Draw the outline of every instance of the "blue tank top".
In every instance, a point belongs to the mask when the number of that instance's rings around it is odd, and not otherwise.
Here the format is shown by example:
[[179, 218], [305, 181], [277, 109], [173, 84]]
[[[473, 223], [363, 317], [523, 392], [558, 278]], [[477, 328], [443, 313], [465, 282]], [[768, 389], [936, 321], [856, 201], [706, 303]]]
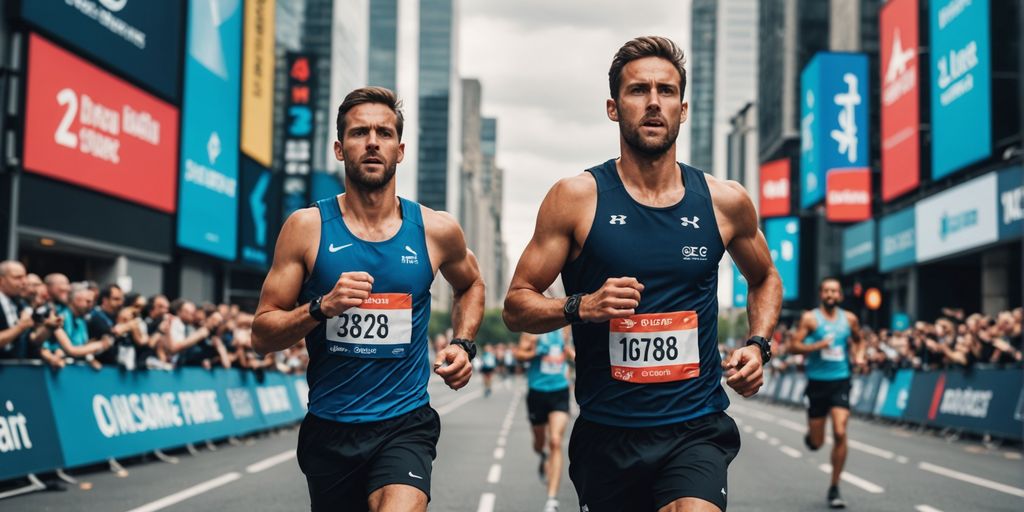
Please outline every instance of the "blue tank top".
[[317, 202], [322, 222], [321, 234], [315, 266], [300, 293], [300, 302], [305, 303], [331, 290], [342, 272], [365, 271], [375, 278], [371, 296], [360, 308], [353, 308], [320, 324], [307, 335], [309, 400], [309, 412], [321, 418], [348, 423], [380, 421], [398, 416], [428, 403], [427, 384], [430, 372], [427, 329], [430, 311], [430, 288], [434, 275], [428, 254], [420, 204], [401, 198], [402, 226], [391, 239], [379, 242], [364, 241], [352, 234], [344, 222], [337, 198], [331, 197]]
[[597, 183], [597, 204], [594, 222], [578, 258], [566, 264], [561, 273], [567, 293], [591, 293], [599, 289], [609, 277], [635, 276], [645, 286], [635, 317], [602, 323], [573, 325], [577, 373], [576, 394], [583, 418], [602, 424], [625, 427], [645, 427], [678, 423], [727, 409], [729, 402], [720, 382], [722, 372], [717, 343], [717, 268], [725, 249], [716, 222], [711, 196], [703, 172], [684, 164], [678, 164], [686, 191], [682, 200], [673, 206], [656, 208], [640, 204], [630, 197], [617, 173], [615, 161], [611, 160], [590, 170]]
[[850, 371], [848, 353], [848, 341], [851, 331], [849, 323], [845, 313], [841, 308], [836, 308], [836, 320], [828, 321], [820, 309], [816, 307], [813, 311], [817, 326], [816, 330], [805, 338], [804, 344], [812, 344], [823, 340], [832, 335], [834, 339], [832, 347], [810, 353], [805, 357], [805, 369], [807, 378], [815, 380], [838, 380], [850, 378]]
[[566, 357], [564, 350], [564, 343], [561, 331], [557, 330], [540, 335], [537, 344], [536, 355], [532, 359], [527, 375], [529, 389], [544, 392], [557, 391], [568, 388]]

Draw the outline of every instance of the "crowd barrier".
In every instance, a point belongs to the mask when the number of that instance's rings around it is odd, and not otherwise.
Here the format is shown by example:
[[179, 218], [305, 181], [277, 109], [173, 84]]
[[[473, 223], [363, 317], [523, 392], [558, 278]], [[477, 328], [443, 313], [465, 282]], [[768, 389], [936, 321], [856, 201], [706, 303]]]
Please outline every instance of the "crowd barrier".
[[[889, 374], [877, 370], [865, 375], [854, 375], [851, 380], [850, 403], [852, 411], [863, 415], [913, 423], [937, 428], [951, 428], [982, 435], [986, 434], [1019, 441], [1024, 437], [1024, 372], [1019, 368], [1004, 369], [959, 369], [940, 371], [921, 371], [902, 369]], [[758, 396], [779, 402], [797, 405], [806, 405], [804, 394], [808, 378], [801, 372], [769, 373], [764, 388]]]
[[83, 366], [69, 366], [57, 372], [40, 365], [0, 365], [0, 480], [61, 468], [69, 468], [193, 443], [239, 435], [299, 421], [305, 415], [308, 389], [304, 376], [293, 376], [269, 372], [258, 378], [253, 372], [219, 369], [183, 368], [172, 371], [143, 371], [129, 372], [116, 368], [105, 368], [99, 371]]

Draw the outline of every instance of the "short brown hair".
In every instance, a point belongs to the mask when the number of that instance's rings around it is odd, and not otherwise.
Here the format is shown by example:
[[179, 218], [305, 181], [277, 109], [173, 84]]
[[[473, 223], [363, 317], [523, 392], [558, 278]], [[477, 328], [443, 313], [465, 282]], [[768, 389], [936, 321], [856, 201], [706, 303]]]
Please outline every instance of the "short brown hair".
[[358, 105], [368, 103], [377, 103], [386, 105], [397, 115], [396, 129], [400, 141], [402, 136], [404, 124], [404, 117], [401, 109], [402, 103], [394, 92], [384, 87], [364, 87], [352, 91], [345, 98], [339, 107], [336, 121], [337, 129], [337, 140], [342, 141], [346, 125], [345, 117], [348, 111]]
[[621, 83], [622, 71], [626, 64], [632, 61], [647, 57], [660, 57], [672, 63], [680, 75], [680, 100], [684, 96], [686, 84], [685, 57], [682, 50], [670, 39], [658, 36], [641, 36], [626, 43], [616, 52], [609, 70], [609, 84], [611, 96], [614, 100], [618, 100]]

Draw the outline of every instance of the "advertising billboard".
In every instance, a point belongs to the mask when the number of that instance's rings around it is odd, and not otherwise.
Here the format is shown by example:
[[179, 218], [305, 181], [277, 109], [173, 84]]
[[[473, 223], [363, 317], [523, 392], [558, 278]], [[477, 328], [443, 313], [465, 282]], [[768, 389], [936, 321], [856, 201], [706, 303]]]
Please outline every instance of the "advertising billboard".
[[239, 1], [190, 0], [189, 27], [185, 76], [178, 228], [178, 246], [230, 260], [236, 257], [238, 175], [240, 55], [241, 49], [241, 11]]
[[825, 175], [833, 169], [868, 167], [868, 146], [870, 139], [868, 116], [868, 60], [865, 54], [818, 52], [801, 73], [801, 187], [800, 204], [802, 209], [812, 206], [825, 198]]
[[21, 2], [21, 15], [30, 24], [83, 54], [112, 68], [124, 77], [137, 81], [165, 98], [177, 102], [180, 96], [180, 62], [183, 10], [182, 3], [172, 1], [120, 0], [75, 1], [67, 0], [32, 0]]
[[826, 217], [830, 222], [856, 222], [865, 220], [871, 217], [871, 171], [866, 168], [852, 169], [833, 170], [827, 174]]
[[999, 240], [1005, 240], [1024, 237], [1024, 169], [1017, 166], [1003, 171], [998, 174], [998, 212]]
[[784, 300], [796, 300], [799, 296], [799, 270], [800, 230], [799, 219], [795, 217], [782, 217], [764, 220], [765, 230], [765, 235], [772, 259], [782, 279]]
[[791, 170], [790, 165], [790, 160], [786, 158], [764, 163], [760, 169], [760, 196], [759, 201], [761, 218], [789, 215], [791, 210], [790, 185]]
[[842, 234], [842, 273], [846, 274], [873, 266], [876, 258], [875, 236], [876, 222], [872, 219], [845, 229]]
[[176, 172], [176, 155], [179, 132], [179, 117], [177, 109], [82, 60], [36, 34], [31, 34], [29, 38], [24, 147], [24, 166], [29, 171], [143, 205], [167, 213], [175, 212]]
[[266, 168], [272, 165], [274, 75], [275, 71], [274, 35], [275, 3], [271, 0], [245, 0], [244, 40], [242, 82], [242, 106], [241, 151]]
[[280, 205], [280, 183], [269, 170], [250, 159], [242, 157], [241, 164], [239, 206], [239, 262], [262, 269], [268, 268], [270, 263], [275, 241], [274, 236], [277, 231], [279, 215], [277, 211]]
[[315, 99], [315, 61], [311, 55], [290, 52], [286, 55], [288, 74], [288, 81], [284, 151], [283, 157], [285, 170], [282, 215], [286, 217], [296, 210], [307, 206], [310, 201], [309, 194], [312, 165], [313, 137], [313, 107]]
[[879, 14], [880, 26], [880, 38], [881, 116], [881, 158], [882, 176], [881, 191], [883, 200], [888, 201], [916, 188], [920, 182], [920, 152], [919, 127], [920, 123], [918, 53], [919, 29], [918, 0], [892, 0], [883, 6]]
[[886, 272], [911, 265], [916, 261], [915, 209], [911, 207], [883, 217], [879, 223], [879, 271]]
[[997, 208], [997, 173], [990, 173], [921, 201], [915, 206], [916, 241], [917, 261], [922, 262], [948, 255], [996, 241], [998, 237]]
[[932, 159], [932, 177], [937, 180], [991, 154], [991, 60], [988, 0], [931, 0], [929, 14], [930, 19]]

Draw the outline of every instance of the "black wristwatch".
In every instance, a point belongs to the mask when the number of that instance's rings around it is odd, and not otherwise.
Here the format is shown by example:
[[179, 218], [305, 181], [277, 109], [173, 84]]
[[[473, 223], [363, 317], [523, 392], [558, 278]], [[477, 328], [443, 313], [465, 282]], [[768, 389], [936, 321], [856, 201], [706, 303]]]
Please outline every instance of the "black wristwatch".
[[309, 303], [308, 310], [310, 316], [320, 322], [326, 321], [327, 317], [321, 310], [321, 304], [323, 296], [318, 296]]
[[563, 314], [566, 321], [570, 324], [575, 324], [582, 323], [583, 321], [580, 316], [579, 311], [583, 295], [581, 292], [568, 297], [563, 307]]
[[770, 340], [760, 336], [753, 336], [747, 341], [746, 346], [753, 345], [758, 345], [760, 349], [762, 357], [762, 364], [768, 363], [772, 356]]
[[455, 338], [450, 341], [449, 345], [454, 345], [462, 347], [466, 352], [470, 361], [471, 361], [475, 358], [477, 351], [476, 345], [472, 340], [466, 339]]

